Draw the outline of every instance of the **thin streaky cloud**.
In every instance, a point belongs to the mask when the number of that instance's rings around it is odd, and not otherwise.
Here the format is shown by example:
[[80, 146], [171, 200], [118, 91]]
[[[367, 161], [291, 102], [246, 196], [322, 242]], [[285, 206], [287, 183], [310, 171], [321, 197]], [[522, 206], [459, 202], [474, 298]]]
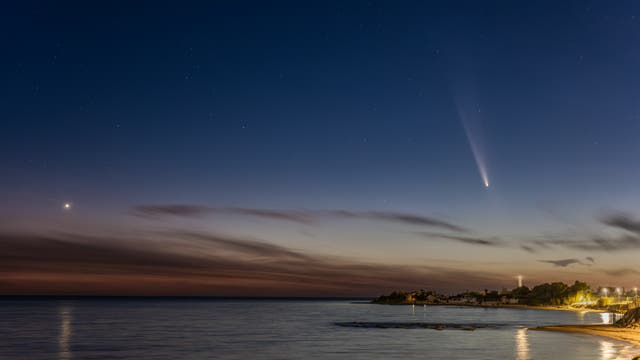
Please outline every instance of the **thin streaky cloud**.
[[452, 224], [452, 223], [435, 218], [420, 215], [392, 212], [370, 211], [372, 212], [359, 213], [360, 217], [375, 220], [382, 220], [399, 223], [412, 225], [436, 227], [455, 232], [468, 232], [468, 229], [458, 225]]
[[439, 239], [450, 240], [456, 242], [467, 244], [476, 245], [487, 246], [500, 247], [507, 245], [498, 238], [484, 238], [480, 237], [460, 236], [444, 234], [437, 233], [423, 232], [418, 232], [418, 234], [429, 239]]
[[225, 211], [231, 213], [270, 219], [288, 221], [305, 224], [309, 224], [314, 222], [316, 217], [312, 212], [304, 210], [294, 210], [288, 209], [282, 210], [266, 209], [246, 208], [233, 207], [229, 208], [224, 208], [220, 211]]
[[293, 222], [308, 225], [322, 220], [339, 219], [350, 219], [380, 221], [405, 225], [418, 226], [436, 228], [453, 232], [468, 233], [469, 230], [459, 225], [433, 217], [416, 214], [386, 211], [368, 211], [332, 210], [310, 210], [288, 209], [269, 209], [238, 207], [212, 207], [199, 205], [177, 204], [169, 204], [167, 205], [140, 205], [132, 208], [132, 214], [134, 215], [152, 218], [158, 218], [166, 216], [199, 217], [209, 214], [233, 214], [275, 220]]
[[551, 264], [556, 267], [567, 267], [574, 264], [584, 265], [588, 265], [577, 259], [571, 258], [573, 259], [546, 260], [538, 260], [538, 262]]
[[211, 213], [214, 209], [206, 206], [185, 204], [163, 204], [161, 205], [141, 205], [133, 207], [132, 212], [133, 215], [149, 217], [171, 216], [188, 217], [199, 217]]

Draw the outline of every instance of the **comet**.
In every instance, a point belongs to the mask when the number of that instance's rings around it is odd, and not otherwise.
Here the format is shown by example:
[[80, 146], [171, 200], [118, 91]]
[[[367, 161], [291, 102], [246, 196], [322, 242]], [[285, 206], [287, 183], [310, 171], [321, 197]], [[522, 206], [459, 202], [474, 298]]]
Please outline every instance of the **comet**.
[[486, 161], [481, 140], [481, 130], [478, 117], [479, 119], [480, 109], [471, 112], [467, 111], [458, 101], [457, 107], [458, 113], [465, 131], [466, 135], [468, 141], [483, 184], [485, 188], [489, 188], [490, 183]]
[[479, 172], [480, 176], [485, 187], [488, 188], [490, 185], [490, 183], [486, 163], [481, 149], [478, 143], [474, 138], [470, 129], [468, 125], [463, 122], [468, 141]]

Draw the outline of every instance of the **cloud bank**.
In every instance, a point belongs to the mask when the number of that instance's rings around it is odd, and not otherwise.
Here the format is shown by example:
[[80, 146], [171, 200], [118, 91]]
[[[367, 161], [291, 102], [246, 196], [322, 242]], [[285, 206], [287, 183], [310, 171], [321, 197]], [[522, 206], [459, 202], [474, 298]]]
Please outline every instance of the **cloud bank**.
[[461, 290], [473, 283], [479, 286], [495, 286], [505, 280], [502, 274], [423, 265], [415, 266], [371, 263], [352, 259], [307, 253], [260, 240], [217, 234], [208, 234], [179, 230], [171, 232], [155, 233], [144, 236], [88, 236], [73, 234], [37, 235], [25, 233], [20, 234], [0, 233], [0, 278], [3, 283], [0, 294], [170, 295], [325, 296], [372, 296], [398, 289], [435, 288], [446, 290]]

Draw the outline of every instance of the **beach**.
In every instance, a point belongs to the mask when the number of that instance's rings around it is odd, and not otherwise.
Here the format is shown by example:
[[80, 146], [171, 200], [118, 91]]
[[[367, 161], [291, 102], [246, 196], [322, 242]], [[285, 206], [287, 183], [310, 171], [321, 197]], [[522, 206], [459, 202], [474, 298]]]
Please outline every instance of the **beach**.
[[565, 325], [545, 326], [530, 328], [530, 330], [541, 331], [551, 331], [573, 333], [578, 333], [601, 336], [630, 343], [637, 346], [640, 346], [640, 329], [625, 328], [612, 325], [602, 324], [604, 325]]

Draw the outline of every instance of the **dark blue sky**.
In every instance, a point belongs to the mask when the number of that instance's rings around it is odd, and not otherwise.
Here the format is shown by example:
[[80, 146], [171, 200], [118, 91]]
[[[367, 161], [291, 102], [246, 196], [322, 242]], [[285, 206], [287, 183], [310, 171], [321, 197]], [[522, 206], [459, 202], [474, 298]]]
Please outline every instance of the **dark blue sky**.
[[[263, 209], [338, 209], [426, 214], [451, 220], [487, 237], [495, 236], [510, 243], [570, 233], [570, 237], [603, 230], [602, 215], [622, 211], [633, 217], [640, 212], [638, 207], [640, 112], [640, 4], [632, 1], [554, 1], [522, 2], [504, 1], [298, 2], [145, 3], [113, 2], [28, 2], [5, 5], [0, 20], [2, 43], [0, 101], [1, 214], [6, 228], [77, 231], [105, 225], [146, 227], [146, 221], [131, 217], [129, 208], [144, 204], [192, 204], [214, 207], [236, 206]], [[332, 252], [360, 253], [366, 243], [364, 256], [382, 262], [425, 250], [408, 239], [407, 248], [391, 255], [383, 243], [388, 231], [372, 227], [354, 235], [355, 230], [323, 229]], [[239, 230], [274, 241], [316, 251], [327, 246], [323, 239], [299, 244], [293, 235], [282, 237], [281, 229], [244, 224], [236, 213], [214, 229], [235, 233]], [[469, 143], [476, 143], [492, 186], [484, 188]], [[466, 133], [460, 111], [472, 113], [470, 139]], [[64, 201], [73, 203], [75, 221], [59, 210]], [[509, 256], [492, 250], [485, 258], [497, 264]], [[518, 256], [536, 266], [537, 256], [523, 253]], [[564, 257], [584, 256], [567, 249]]]

